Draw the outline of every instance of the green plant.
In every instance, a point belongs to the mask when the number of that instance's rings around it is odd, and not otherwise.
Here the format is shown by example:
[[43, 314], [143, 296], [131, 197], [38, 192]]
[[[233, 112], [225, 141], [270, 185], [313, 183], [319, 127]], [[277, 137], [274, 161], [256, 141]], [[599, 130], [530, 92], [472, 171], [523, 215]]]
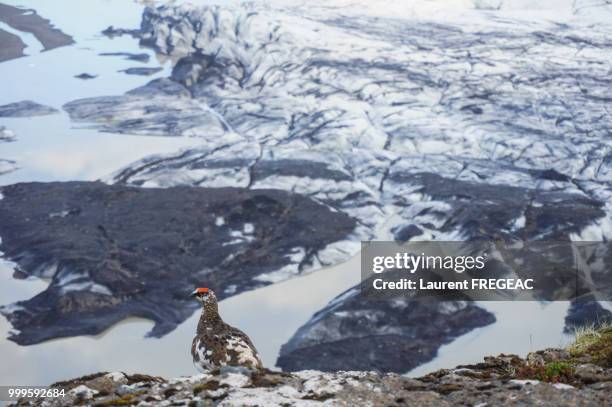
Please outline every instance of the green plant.
[[573, 363], [568, 361], [555, 361], [553, 362], [549, 362], [543, 365], [531, 365], [525, 364], [516, 371], [516, 377], [522, 379], [533, 379], [545, 382], [558, 383], [560, 382], [565, 383], [569, 383], [573, 381], [573, 374], [574, 370]]
[[578, 359], [588, 358], [590, 362], [608, 368], [612, 368], [612, 325], [606, 323], [597, 327], [593, 326], [579, 329], [575, 331], [575, 341], [566, 348], [574, 360]]

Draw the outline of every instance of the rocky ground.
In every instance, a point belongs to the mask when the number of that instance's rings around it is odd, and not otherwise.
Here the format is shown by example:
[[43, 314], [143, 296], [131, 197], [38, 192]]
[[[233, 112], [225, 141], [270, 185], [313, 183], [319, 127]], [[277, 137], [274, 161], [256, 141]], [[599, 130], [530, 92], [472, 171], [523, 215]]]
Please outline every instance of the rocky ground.
[[251, 373], [226, 371], [174, 379], [119, 373], [100, 373], [54, 384], [54, 387], [65, 389], [67, 395], [64, 399], [27, 401], [18, 402], [16, 406], [70, 406], [74, 405], [115, 406], [135, 405], [140, 406], [329, 406], [499, 406], [546, 406], [555, 407], [570, 406], [599, 407], [608, 405], [612, 396], [612, 328], [582, 335], [578, 342], [566, 349], [549, 349], [531, 353], [524, 359], [514, 355], [487, 356], [482, 363], [440, 370], [419, 378], [409, 378], [394, 374], [383, 374], [374, 372], [342, 371], [331, 373], [309, 370], [293, 373], [265, 372]]

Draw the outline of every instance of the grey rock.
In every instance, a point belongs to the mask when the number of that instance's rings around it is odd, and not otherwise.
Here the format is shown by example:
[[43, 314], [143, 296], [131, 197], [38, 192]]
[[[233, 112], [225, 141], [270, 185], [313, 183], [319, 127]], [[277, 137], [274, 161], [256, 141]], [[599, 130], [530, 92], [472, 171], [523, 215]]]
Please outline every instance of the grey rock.
[[116, 391], [120, 394], [123, 390], [125, 393], [129, 393], [126, 388], [129, 381], [126, 375], [119, 372], [114, 373], [106, 374], [93, 378], [87, 382], [87, 387], [96, 391], [106, 393], [112, 393]]
[[580, 380], [584, 383], [589, 384], [603, 382], [607, 381], [609, 378], [611, 369], [606, 369], [602, 367], [592, 364], [580, 364], [574, 368], [574, 375]]
[[0, 117], [28, 117], [46, 115], [58, 113], [58, 110], [29, 100], [25, 100], [18, 102], [12, 103], [0, 106]]
[[452, 405], [466, 405], [463, 403], [469, 403], [475, 405], [482, 403], [489, 405], [530, 406], [536, 405], [549, 407], [560, 406], [590, 406], [594, 407], [598, 406], [605, 405], [607, 395], [603, 392], [596, 392], [589, 389], [580, 390], [574, 389], [559, 389], [550, 384], [539, 383], [534, 385], [527, 385], [515, 390], [499, 390], [493, 387], [486, 392], [481, 392], [477, 393], [461, 391], [451, 393], [448, 398]]
[[557, 362], [570, 359], [570, 355], [567, 350], [561, 349], [547, 349], [541, 351], [533, 352], [529, 353], [526, 358], [527, 363], [532, 366], [541, 366], [551, 362]]

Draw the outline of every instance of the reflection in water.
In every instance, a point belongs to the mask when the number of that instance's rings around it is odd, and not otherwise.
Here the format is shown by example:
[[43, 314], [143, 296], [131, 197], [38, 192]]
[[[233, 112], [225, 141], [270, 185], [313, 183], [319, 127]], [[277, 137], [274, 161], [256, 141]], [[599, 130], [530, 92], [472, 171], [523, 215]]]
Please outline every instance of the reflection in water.
[[440, 348], [437, 358], [412, 370], [409, 375], [415, 377], [421, 376], [429, 372], [443, 368], [449, 368], [463, 364], [470, 364], [480, 362], [484, 356], [511, 353], [524, 357], [529, 352], [550, 347], [561, 347], [568, 344], [574, 336], [563, 334], [564, 318], [569, 307], [569, 302], [561, 301], [545, 304], [535, 302], [519, 301], [515, 302], [499, 301], [479, 302], [481, 307], [491, 312], [495, 315], [497, 322], [491, 325], [477, 329]]
[[37, 40], [33, 34], [19, 31], [4, 22], [0, 22], [0, 30], [8, 32], [20, 38], [27, 48], [23, 51], [25, 55], [34, 55], [41, 52], [43, 48], [42, 44]]
[[17, 182], [44, 181], [93, 180], [106, 177], [118, 169], [133, 162], [137, 158], [141, 158], [154, 154], [159, 154], [199, 145], [202, 142], [194, 138], [172, 138], [122, 135], [102, 133], [89, 129], [72, 129], [66, 113], [29, 118], [0, 120], [0, 124], [5, 126], [16, 134], [16, 142], [3, 143], [0, 152], [0, 158], [15, 160], [19, 169], [0, 177], [0, 185], [9, 185]]
[[[100, 371], [118, 371], [146, 373], [170, 377], [195, 374], [195, 370], [191, 363], [190, 347], [199, 316], [198, 312], [162, 339], [149, 338], [143, 339], [153, 324], [148, 321], [133, 318], [118, 324], [103, 334], [96, 336], [85, 336], [52, 340], [35, 346], [21, 347], [5, 339], [0, 341], [0, 354], [4, 360], [0, 367], [0, 383], [45, 385], [57, 380]], [[245, 293], [220, 302], [220, 312], [225, 321], [245, 331], [255, 343], [267, 368], [273, 367], [280, 347], [317, 310], [323, 307], [339, 292], [357, 284], [360, 274], [358, 255], [344, 264], [319, 271], [306, 276]], [[12, 263], [0, 263], [0, 297], [3, 303], [29, 298], [44, 289], [46, 285], [39, 280], [20, 281], [12, 279], [10, 271]], [[6, 339], [10, 326], [4, 318], [0, 318], [0, 337]]]

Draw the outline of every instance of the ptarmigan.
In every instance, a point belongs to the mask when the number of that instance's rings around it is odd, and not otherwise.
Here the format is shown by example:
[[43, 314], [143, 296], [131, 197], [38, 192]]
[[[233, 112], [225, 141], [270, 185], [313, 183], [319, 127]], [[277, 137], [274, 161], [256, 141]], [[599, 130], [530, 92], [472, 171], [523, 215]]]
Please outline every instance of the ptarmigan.
[[221, 368], [225, 366], [234, 366], [252, 369], [262, 369], [263, 367], [259, 354], [249, 337], [240, 330], [225, 323], [221, 318], [218, 312], [217, 299], [213, 291], [207, 288], [198, 288], [190, 294], [202, 303], [203, 309], [192, 344], [191, 351], [194, 364], [197, 370], [203, 373]]

